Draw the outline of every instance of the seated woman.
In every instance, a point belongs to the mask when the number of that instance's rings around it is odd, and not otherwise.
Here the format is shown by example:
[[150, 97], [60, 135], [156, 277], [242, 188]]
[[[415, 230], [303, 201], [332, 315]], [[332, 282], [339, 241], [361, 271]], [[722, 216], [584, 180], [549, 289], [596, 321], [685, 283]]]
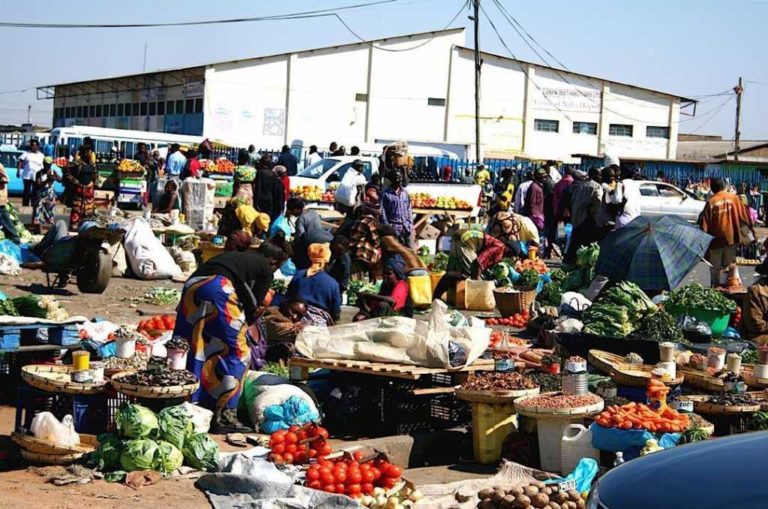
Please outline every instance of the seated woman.
[[484, 270], [496, 264], [502, 260], [505, 254], [505, 245], [495, 238], [481, 231], [472, 229], [462, 229], [453, 234], [452, 243], [447, 266], [447, 271], [437, 285], [433, 294], [435, 299], [441, 298], [448, 289], [454, 287], [458, 282], [469, 278], [478, 279]]
[[290, 299], [300, 297], [304, 299], [307, 309], [306, 322], [312, 325], [325, 326], [332, 326], [340, 319], [341, 305], [341, 295], [339, 283], [323, 269], [330, 260], [331, 252], [328, 244], [313, 243], [308, 247], [308, 254], [311, 265], [307, 270], [298, 270], [293, 277], [288, 287], [286, 298]]
[[524, 246], [539, 246], [539, 235], [537, 227], [530, 218], [519, 214], [501, 211], [494, 215], [488, 226], [487, 232], [496, 239], [502, 242], [507, 250], [516, 257], [525, 258]]
[[178, 185], [175, 180], [168, 180], [165, 184], [163, 192], [159, 198], [156, 207], [153, 208], [153, 213], [162, 214], [168, 214], [173, 210], [179, 210], [179, 200]]
[[294, 355], [296, 335], [305, 327], [303, 321], [307, 313], [307, 305], [301, 297], [293, 297], [289, 299], [283, 299], [279, 306], [269, 307], [264, 314], [264, 322], [268, 347], [266, 356], [267, 362], [277, 362], [286, 360]]
[[398, 256], [392, 256], [385, 261], [383, 271], [383, 279], [379, 294], [361, 293], [358, 297], [358, 304], [361, 311], [354, 317], [353, 321], [359, 321], [374, 317], [397, 315], [409, 317], [413, 317], [413, 311], [409, 299], [409, 288], [406, 278], [404, 261]]
[[[284, 252], [269, 243], [264, 243], [258, 252], [230, 252], [219, 255], [205, 262], [185, 283], [178, 309], [178, 316], [173, 335], [187, 339], [191, 345], [186, 367], [200, 379], [200, 388], [192, 395], [192, 401], [215, 412], [213, 428], [217, 432], [248, 429], [238, 420], [237, 411], [244, 376], [250, 365], [255, 369], [262, 367], [266, 348], [264, 336], [254, 338], [252, 331], [264, 330], [259, 326], [264, 309], [264, 302], [275, 271], [283, 261]], [[260, 357], [261, 362], [254, 363], [254, 357]]]

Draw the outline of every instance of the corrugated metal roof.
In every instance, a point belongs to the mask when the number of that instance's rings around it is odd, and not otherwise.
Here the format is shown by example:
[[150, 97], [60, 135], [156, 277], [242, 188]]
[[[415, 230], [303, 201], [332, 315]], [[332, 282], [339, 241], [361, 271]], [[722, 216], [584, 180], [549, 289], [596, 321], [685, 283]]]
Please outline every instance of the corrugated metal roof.
[[[726, 159], [733, 156], [734, 148], [734, 141], [730, 140], [711, 140], [707, 141], [678, 141], [676, 155], [676, 159], [681, 160], [696, 160], [701, 161]], [[743, 153], [746, 156], [749, 150], [764, 147], [768, 147], [768, 141], [762, 140], [747, 140], [745, 141], [740, 141], [740, 159]]]

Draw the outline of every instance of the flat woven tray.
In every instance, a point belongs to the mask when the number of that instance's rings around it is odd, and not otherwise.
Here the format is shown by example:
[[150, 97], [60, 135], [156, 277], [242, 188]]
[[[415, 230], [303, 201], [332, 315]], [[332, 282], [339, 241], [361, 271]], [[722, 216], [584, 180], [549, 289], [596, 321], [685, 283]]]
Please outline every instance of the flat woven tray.
[[718, 392], [722, 392], [724, 389], [724, 384], [722, 380], [707, 372], [696, 369], [686, 366], [678, 366], [677, 370], [685, 376], [685, 384], [690, 386], [709, 391]]
[[[654, 366], [650, 365], [637, 365], [626, 363], [622, 357], [612, 353], [599, 350], [589, 350], [588, 361], [597, 369], [611, 376], [612, 379], [621, 385], [645, 388], [648, 384], [648, 382], [653, 376], [651, 372]], [[683, 373], [678, 372], [675, 379], [664, 383], [668, 385], [678, 385], [682, 383], [684, 379]]]
[[94, 451], [98, 446], [98, 441], [96, 435], [80, 434], [80, 444], [76, 446], [70, 447], [61, 446], [47, 440], [41, 439], [30, 435], [13, 432], [10, 438], [23, 450], [31, 453], [49, 455], [61, 455], [84, 454]]
[[[551, 418], [555, 419], [562, 418], [577, 417], [595, 414], [603, 410], [604, 406], [604, 401], [598, 397], [599, 401], [593, 404], [578, 407], [564, 408], [554, 408], [532, 407], [526, 405], [527, 400], [536, 396], [525, 396], [515, 400], [515, 410], [519, 413], [526, 416], [537, 418]], [[540, 395], [558, 395], [557, 391], [556, 392], [543, 393]]]
[[475, 390], [465, 390], [458, 388], [455, 391], [456, 397], [461, 400], [475, 403], [498, 404], [508, 404], [513, 402], [517, 398], [527, 396], [531, 396], [539, 394], [541, 388], [537, 388], [532, 389], [512, 390], [499, 390], [501, 391], [485, 390], [481, 391]]
[[20, 452], [22, 457], [26, 460], [33, 463], [47, 465], [69, 465], [74, 463], [81, 459], [86, 453], [77, 453], [60, 455], [50, 454], [36, 453], [21, 449]]
[[[705, 395], [692, 395], [680, 397], [686, 399], [693, 401], [694, 405], [694, 410], [697, 414], [714, 415], [732, 415], [749, 413], [753, 413], [761, 410], [761, 402], [757, 401], [751, 405], [727, 405], [713, 404], [706, 401], [710, 396]], [[756, 395], [752, 394], [753, 398]]]
[[768, 379], [755, 377], [754, 375], [753, 366], [749, 365], [743, 365], [741, 374], [747, 386], [751, 388], [762, 389], [768, 387]]
[[130, 384], [121, 382], [119, 378], [132, 374], [134, 371], [125, 371], [113, 375], [111, 379], [111, 385], [117, 391], [126, 395], [135, 397], [151, 399], [160, 399], [183, 398], [187, 397], [194, 393], [199, 387], [199, 383], [161, 387], [153, 387]]
[[102, 393], [109, 384], [105, 382], [96, 384], [92, 383], [79, 383], [71, 381], [71, 375], [73, 371], [72, 366], [52, 365], [39, 365], [33, 364], [22, 367], [21, 376], [24, 381], [31, 386], [47, 392], [89, 395]]

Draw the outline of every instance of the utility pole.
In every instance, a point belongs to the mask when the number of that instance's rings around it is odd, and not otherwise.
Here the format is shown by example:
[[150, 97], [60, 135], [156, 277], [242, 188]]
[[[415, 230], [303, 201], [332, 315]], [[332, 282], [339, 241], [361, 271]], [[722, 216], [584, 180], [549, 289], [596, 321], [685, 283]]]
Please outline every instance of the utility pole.
[[479, 32], [480, 25], [479, 21], [480, 9], [480, 0], [473, 0], [474, 15], [473, 19], [474, 23], [474, 47], [475, 69], [475, 131], [476, 153], [476, 162], [479, 166], [481, 162], [481, 128], [480, 124], [481, 120], [480, 115], [481, 79], [481, 61], [479, 45], [480, 45]]
[[27, 123], [30, 124], [31, 124], [32, 120], [31, 119], [31, 105], [28, 105], [27, 112], [28, 112], [27, 117]]
[[738, 85], [733, 89], [736, 94], [736, 111], [735, 134], [734, 160], [739, 161], [740, 141], [741, 109], [742, 96], [744, 91], [742, 77], [739, 77]]

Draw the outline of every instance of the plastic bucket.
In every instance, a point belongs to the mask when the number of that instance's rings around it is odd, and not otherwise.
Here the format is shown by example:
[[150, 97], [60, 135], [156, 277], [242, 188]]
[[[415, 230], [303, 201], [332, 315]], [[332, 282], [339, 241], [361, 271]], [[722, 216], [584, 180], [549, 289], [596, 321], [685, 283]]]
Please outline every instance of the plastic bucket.
[[727, 328], [730, 320], [730, 313], [723, 314], [720, 312], [697, 308], [681, 308], [670, 306], [665, 306], [665, 311], [677, 318], [678, 317], [686, 314], [707, 323], [710, 327], [714, 338], [720, 337]]
[[561, 442], [561, 452], [560, 471], [565, 475], [570, 473], [582, 458], [591, 458], [600, 461], [600, 451], [596, 449], [592, 446], [592, 435], [589, 429], [580, 424], [569, 424], [563, 431]]
[[179, 349], [168, 349], [168, 357], [169, 365], [170, 369], [179, 370], [186, 369], [187, 357], [188, 351]]
[[128, 358], [132, 357], [135, 353], [136, 349], [136, 339], [117, 339], [116, 342], [116, 356], [122, 358]]

